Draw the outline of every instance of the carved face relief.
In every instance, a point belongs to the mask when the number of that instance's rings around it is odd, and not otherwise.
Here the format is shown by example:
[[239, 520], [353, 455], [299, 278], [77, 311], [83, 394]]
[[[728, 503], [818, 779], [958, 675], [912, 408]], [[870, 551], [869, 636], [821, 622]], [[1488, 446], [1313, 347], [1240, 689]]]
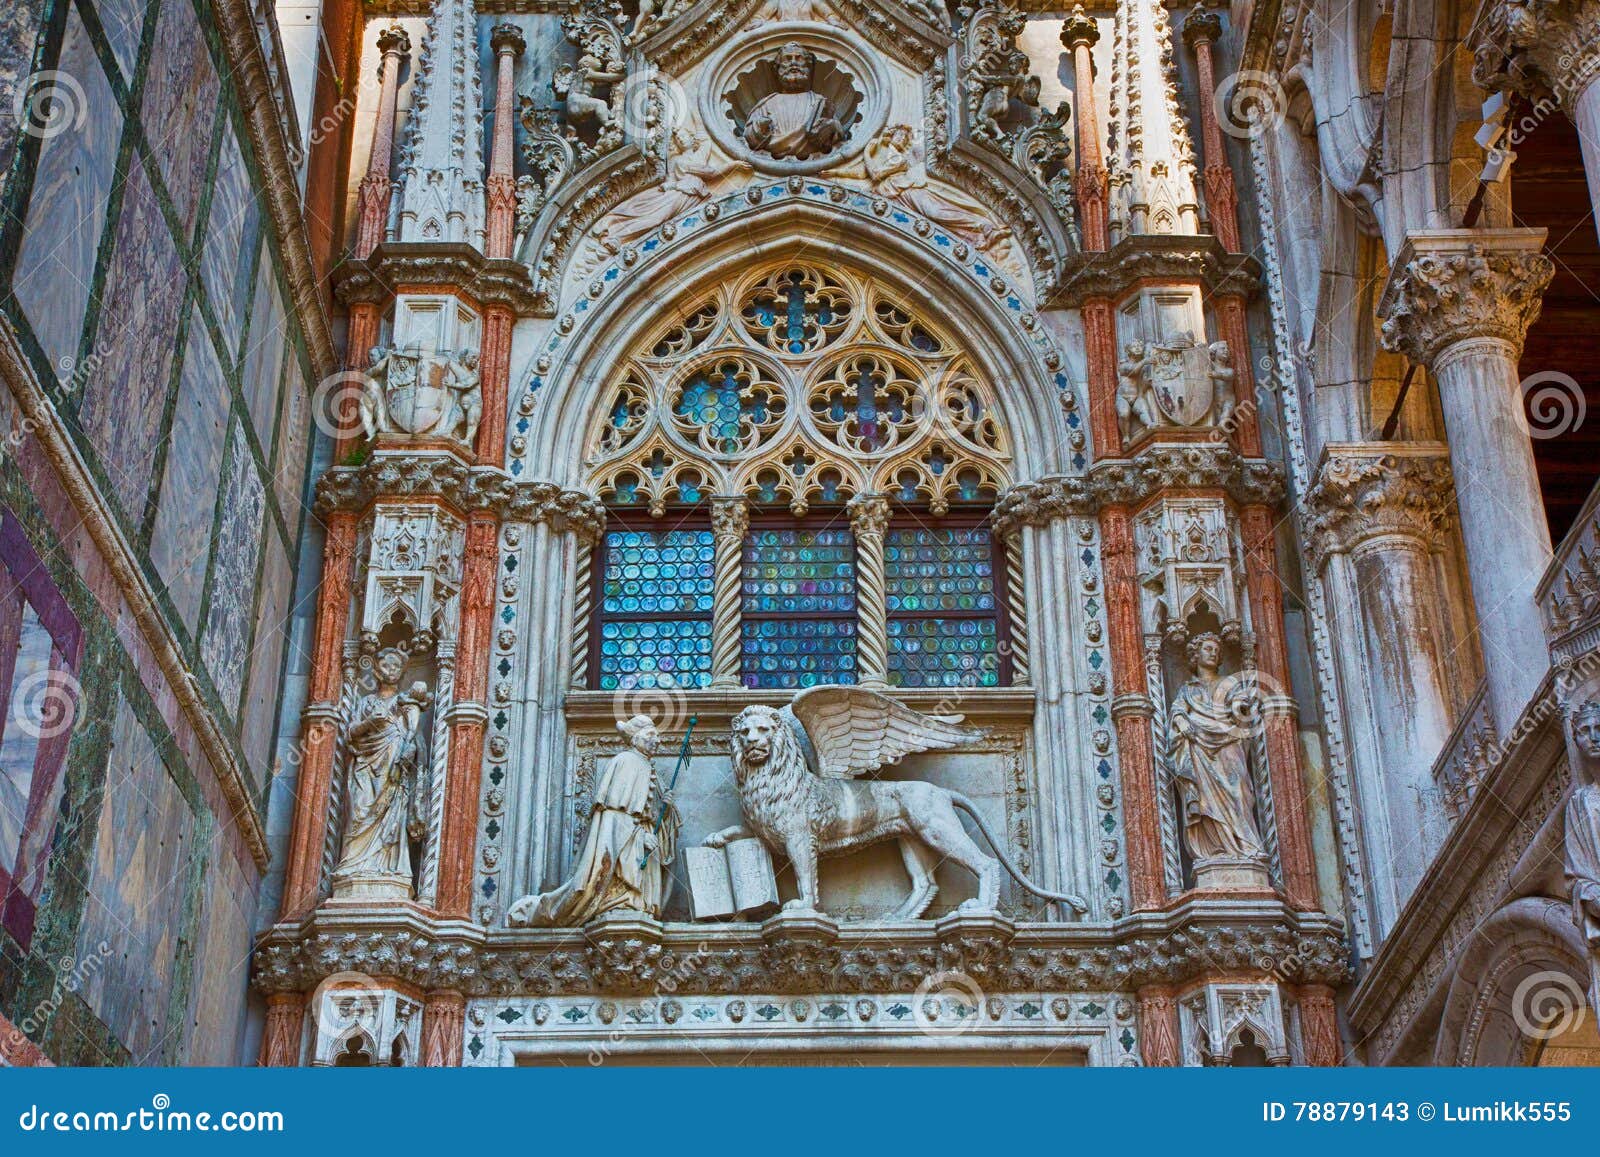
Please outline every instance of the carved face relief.
[[810, 88], [816, 56], [796, 43], [788, 43], [780, 50], [775, 65], [779, 90], [785, 92], [802, 92]]
[[653, 726], [641, 730], [634, 735], [632, 741], [633, 746], [642, 753], [648, 756], [653, 756], [659, 751], [661, 744], [660, 732]]
[[1600, 701], [1590, 700], [1579, 709], [1573, 720], [1573, 738], [1581, 753], [1588, 759], [1600, 762]]
[[735, 767], [751, 767], [764, 765], [771, 756], [773, 740], [777, 727], [781, 725], [776, 713], [765, 707], [751, 707], [741, 712], [732, 722]]

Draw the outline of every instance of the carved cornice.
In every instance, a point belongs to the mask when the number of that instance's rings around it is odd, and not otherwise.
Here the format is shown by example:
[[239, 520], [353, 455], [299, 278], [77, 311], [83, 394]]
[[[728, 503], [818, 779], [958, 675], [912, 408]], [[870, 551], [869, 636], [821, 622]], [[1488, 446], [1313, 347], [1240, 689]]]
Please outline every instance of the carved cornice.
[[1147, 984], [1174, 984], [1216, 971], [1257, 972], [1293, 961], [1295, 982], [1340, 985], [1348, 976], [1342, 927], [1324, 917], [1292, 913], [1275, 901], [1196, 902], [1169, 913], [1145, 914], [1110, 925], [1013, 925], [1008, 919], [948, 917], [915, 925], [839, 925], [792, 927], [777, 916], [762, 925], [657, 924], [649, 920], [577, 930], [487, 930], [463, 924], [435, 925], [413, 910], [320, 911], [305, 927], [275, 927], [262, 938], [255, 953], [253, 984], [263, 993], [313, 990], [322, 979], [341, 971], [393, 978], [425, 990], [448, 989], [476, 996], [651, 992], [670, 979], [677, 994], [908, 992], [938, 972], [961, 971], [997, 991], [1084, 989], [1131, 990]]
[[[874, 47], [893, 59], [902, 60], [920, 70], [928, 67], [953, 40], [946, 17], [938, 21], [941, 10], [932, 3], [874, 0], [836, 0], [827, 6]], [[754, 16], [771, 0], [712, 0], [708, 3], [686, 4], [672, 19], [649, 34], [641, 45], [644, 55], [662, 69], [679, 75], [753, 23]]]
[[547, 295], [534, 290], [527, 266], [515, 260], [486, 258], [476, 247], [463, 243], [388, 243], [379, 245], [367, 259], [347, 258], [334, 272], [337, 298], [346, 305], [357, 302], [385, 303], [394, 296], [397, 287], [405, 285], [450, 286], [485, 306], [504, 305], [519, 316], [552, 316], [553, 304]]
[[1063, 265], [1059, 283], [1045, 308], [1079, 308], [1087, 300], [1098, 298], [1118, 300], [1134, 290], [1142, 281], [1197, 283], [1214, 295], [1253, 297], [1260, 287], [1260, 264], [1248, 256], [1227, 254], [1216, 238], [1138, 234], [1126, 238], [1105, 252], [1086, 251], [1071, 255]]
[[1319, 569], [1330, 554], [1348, 552], [1366, 540], [1389, 535], [1402, 535], [1419, 539], [1431, 548], [1439, 544], [1454, 517], [1454, 488], [1447, 447], [1440, 443], [1331, 444], [1326, 451], [1316, 484], [1306, 498], [1305, 531], [1312, 550], [1312, 564]]
[[1570, 113], [1574, 112], [1578, 96], [1600, 76], [1600, 52], [1595, 49], [1600, 37], [1600, 0], [1490, 0], [1479, 12], [1469, 44], [1474, 56], [1473, 81], [1490, 92], [1505, 90], [1519, 92], [1535, 102], [1552, 98]]
[[487, 510], [507, 522], [546, 522], [559, 531], [572, 531], [593, 542], [604, 527], [605, 512], [599, 500], [584, 492], [568, 490], [550, 482], [516, 480], [498, 467], [470, 466], [449, 454], [395, 454], [380, 452], [360, 466], [330, 468], [317, 483], [314, 510], [320, 518], [336, 511], [363, 511], [379, 499], [434, 498], [465, 514]]
[[995, 532], [1003, 537], [1026, 525], [1040, 526], [1064, 517], [1092, 515], [1107, 505], [1139, 506], [1166, 491], [1221, 490], [1240, 505], [1279, 505], [1287, 492], [1283, 468], [1266, 460], [1242, 458], [1225, 443], [1148, 444], [1134, 458], [1101, 460], [1083, 475], [1054, 475], [1013, 486], [1000, 496], [992, 512]]
[[1540, 252], [1546, 232], [1541, 229], [1500, 229], [1492, 230], [1432, 230], [1411, 232], [1394, 266], [1379, 306], [1383, 346], [1427, 366], [1449, 345], [1475, 338], [1503, 340], [1520, 351], [1527, 328], [1539, 315], [1542, 294], [1553, 274], [1553, 263]]

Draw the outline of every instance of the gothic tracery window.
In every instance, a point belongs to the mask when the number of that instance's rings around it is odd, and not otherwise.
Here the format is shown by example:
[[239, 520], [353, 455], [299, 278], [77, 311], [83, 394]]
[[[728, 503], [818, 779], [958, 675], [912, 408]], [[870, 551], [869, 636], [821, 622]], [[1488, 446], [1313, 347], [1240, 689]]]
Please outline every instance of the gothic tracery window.
[[[701, 296], [650, 332], [615, 369], [586, 452], [592, 483], [614, 513], [594, 558], [589, 680], [595, 688], [742, 686], [772, 688], [869, 681], [909, 687], [1001, 686], [1009, 682], [1005, 569], [985, 519], [1008, 474], [1009, 446], [991, 391], [957, 341], [873, 281], [846, 270], [793, 260], [764, 267]], [[712, 504], [731, 502], [740, 509], [735, 522], [712, 520]], [[886, 503], [886, 521], [868, 516]]]

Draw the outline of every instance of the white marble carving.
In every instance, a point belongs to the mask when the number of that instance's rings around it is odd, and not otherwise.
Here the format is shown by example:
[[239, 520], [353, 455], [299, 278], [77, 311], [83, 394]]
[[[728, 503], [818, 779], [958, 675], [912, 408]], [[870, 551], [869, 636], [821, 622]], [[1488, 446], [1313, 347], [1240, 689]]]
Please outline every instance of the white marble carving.
[[1226, 426], [1233, 412], [1233, 386], [1235, 375], [1227, 342], [1219, 341], [1204, 345], [1185, 335], [1155, 343], [1132, 341], [1127, 344], [1119, 368], [1116, 408], [1123, 441], [1130, 442], [1146, 431], [1161, 428], [1212, 428]]
[[472, 449], [483, 410], [477, 353], [432, 354], [415, 347], [404, 349], [373, 349], [361, 405], [363, 425], [369, 438], [391, 437], [406, 440], [441, 439]]

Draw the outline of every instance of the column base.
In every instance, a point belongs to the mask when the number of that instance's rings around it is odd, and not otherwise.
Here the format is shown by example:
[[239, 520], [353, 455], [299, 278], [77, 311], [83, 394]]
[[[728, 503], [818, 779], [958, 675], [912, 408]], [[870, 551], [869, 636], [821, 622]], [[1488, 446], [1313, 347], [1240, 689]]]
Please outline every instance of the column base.
[[1245, 859], [1223, 859], [1219, 858], [1197, 863], [1195, 867], [1195, 890], [1204, 891], [1271, 890], [1271, 881], [1265, 867], [1257, 861]]
[[387, 873], [335, 873], [332, 882], [332, 900], [337, 901], [353, 901], [390, 900], [409, 901], [413, 899], [412, 885], [409, 877]]

